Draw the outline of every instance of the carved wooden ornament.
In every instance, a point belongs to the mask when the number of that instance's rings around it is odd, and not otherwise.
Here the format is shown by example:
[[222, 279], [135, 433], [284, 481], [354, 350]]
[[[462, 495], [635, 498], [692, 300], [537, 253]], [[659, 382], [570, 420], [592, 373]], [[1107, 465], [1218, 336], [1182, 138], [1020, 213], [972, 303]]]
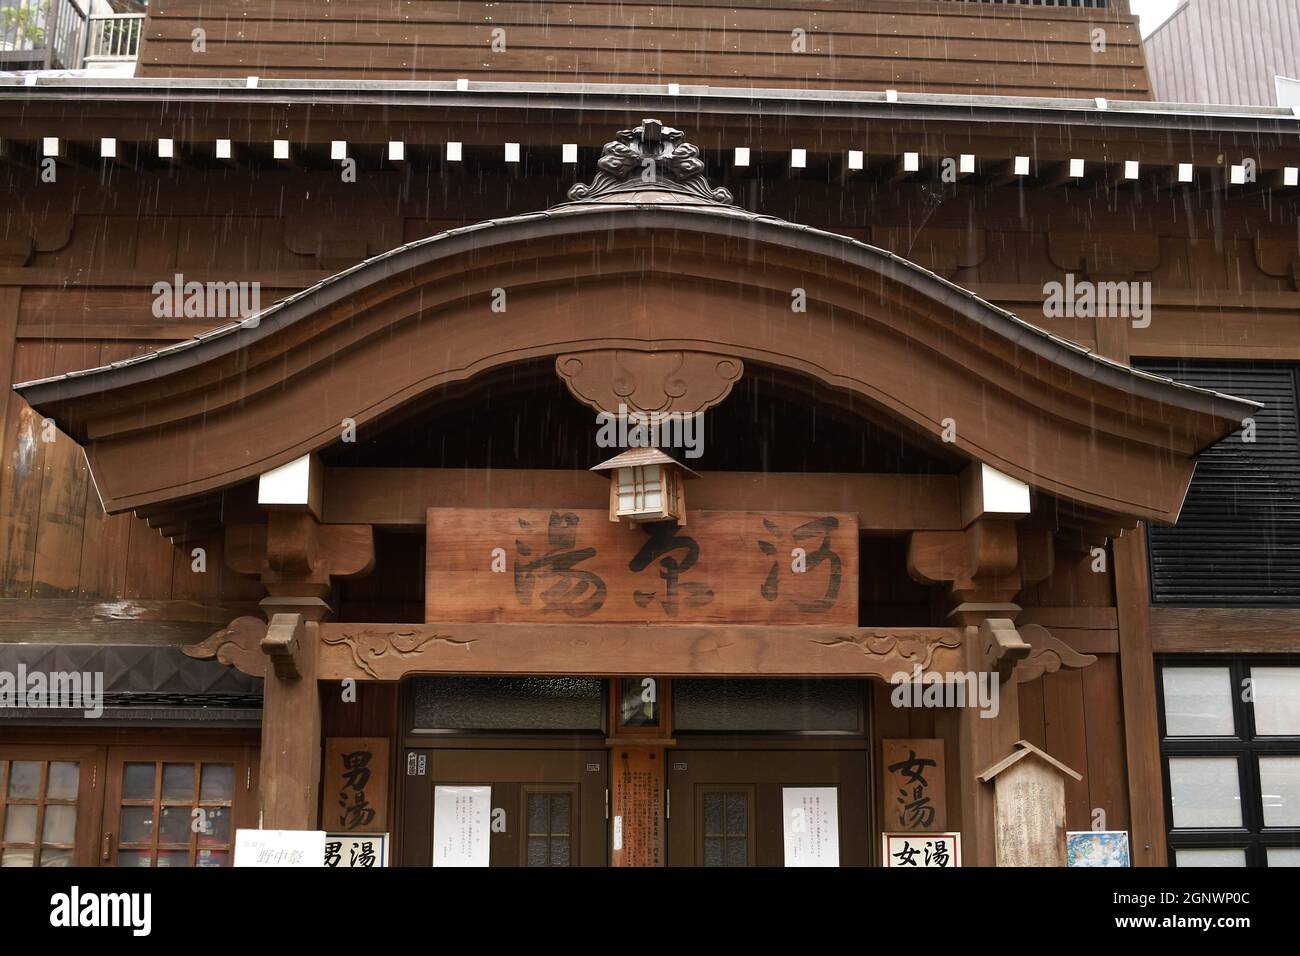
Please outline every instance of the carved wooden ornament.
[[556, 371], [575, 398], [597, 411], [618, 415], [621, 408], [635, 412], [692, 414], [711, 408], [725, 399], [744, 371], [743, 362], [737, 358], [715, 353], [691, 351], [642, 351], [619, 349], [607, 349], [560, 355], [556, 361]]

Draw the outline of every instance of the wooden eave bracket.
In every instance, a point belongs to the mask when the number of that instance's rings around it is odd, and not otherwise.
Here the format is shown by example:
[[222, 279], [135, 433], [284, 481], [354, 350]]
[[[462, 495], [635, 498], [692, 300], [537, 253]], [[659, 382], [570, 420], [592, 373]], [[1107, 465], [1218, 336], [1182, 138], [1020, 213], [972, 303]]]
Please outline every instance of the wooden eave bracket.
[[1002, 680], [1008, 678], [1020, 662], [1028, 657], [1032, 650], [1031, 646], [1022, 639], [1013, 621], [1007, 618], [986, 618], [979, 626], [980, 648], [988, 665], [997, 671]]
[[269, 658], [273, 666], [276, 677], [282, 680], [295, 680], [301, 676], [301, 670], [299, 666], [300, 640], [304, 627], [302, 614], [279, 613], [272, 617], [266, 632], [260, 642], [261, 651]]
[[1095, 663], [1098, 659], [1096, 655], [1081, 653], [1050, 633], [1049, 629], [1037, 624], [1025, 624], [1019, 630], [1021, 640], [1026, 641], [1032, 649], [1014, 670], [1016, 683], [1028, 683], [1048, 673], [1055, 673], [1063, 669], [1080, 669]]
[[260, 617], [241, 616], [199, 643], [181, 648], [185, 655], [198, 660], [214, 660], [254, 677], [266, 677], [267, 656], [262, 652], [260, 645], [268, 630], [267, 622]]

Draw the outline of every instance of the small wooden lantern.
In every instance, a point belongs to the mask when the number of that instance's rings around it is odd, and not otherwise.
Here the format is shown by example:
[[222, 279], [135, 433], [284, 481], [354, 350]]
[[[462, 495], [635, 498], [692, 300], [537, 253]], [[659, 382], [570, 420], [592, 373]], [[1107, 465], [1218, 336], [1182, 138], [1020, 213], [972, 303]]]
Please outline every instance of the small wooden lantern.
[[700, 476], [657, 448], [634, 448], [590, 469], [595, 472], [610, 472], [609, 516], [612, 523], [625, 519], [638, 522], [672, 520], [686, 525], [684, 480]]

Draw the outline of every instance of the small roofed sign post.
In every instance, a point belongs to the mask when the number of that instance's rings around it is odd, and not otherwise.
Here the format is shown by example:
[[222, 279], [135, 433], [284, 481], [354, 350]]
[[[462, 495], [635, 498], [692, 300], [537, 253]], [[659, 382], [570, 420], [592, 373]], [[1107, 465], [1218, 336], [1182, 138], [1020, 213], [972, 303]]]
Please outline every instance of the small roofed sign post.
[[1064, 867], [1067, 862], [1064, 783], [1066, 775], [1080, 781], [1083, 776], [1026, 741], [1016, 742], [1013, 752], [978, 775], [977, 779], [984, 784], [992, 782], [995, 788], [995, 839], [996, 865], [1000, 867]]

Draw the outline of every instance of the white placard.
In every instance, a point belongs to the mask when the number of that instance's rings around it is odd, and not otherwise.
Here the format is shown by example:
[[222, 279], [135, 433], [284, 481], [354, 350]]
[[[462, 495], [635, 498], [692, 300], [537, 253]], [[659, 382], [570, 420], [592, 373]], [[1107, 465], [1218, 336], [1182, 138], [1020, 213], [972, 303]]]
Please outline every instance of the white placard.
[[836, 867], [840, 865], [839, 844], [837, 787], [815, 787], [811, 788], [782, 788], [784, 842], [784, 866], [789, 867]]
[[960, 833], [935, 833], [917, 831], [905, 833], [882, 833], [882, 865], [889, 868], [956, 868], [961, 866]]
[[327, 835], [325, 846], [324, 867], [329, 868], [388, 868], [388, 833], [340, 833]]
[[491, 813], [491, 786], [434, 786], [434, 812], [433, 867], [487, 867], [489, 863], [489, 832]]
[[274, 867], [319, 868], [324, 866], [326, 832], [320, 831], [237, 829], [233, 865], [237, 867]]

